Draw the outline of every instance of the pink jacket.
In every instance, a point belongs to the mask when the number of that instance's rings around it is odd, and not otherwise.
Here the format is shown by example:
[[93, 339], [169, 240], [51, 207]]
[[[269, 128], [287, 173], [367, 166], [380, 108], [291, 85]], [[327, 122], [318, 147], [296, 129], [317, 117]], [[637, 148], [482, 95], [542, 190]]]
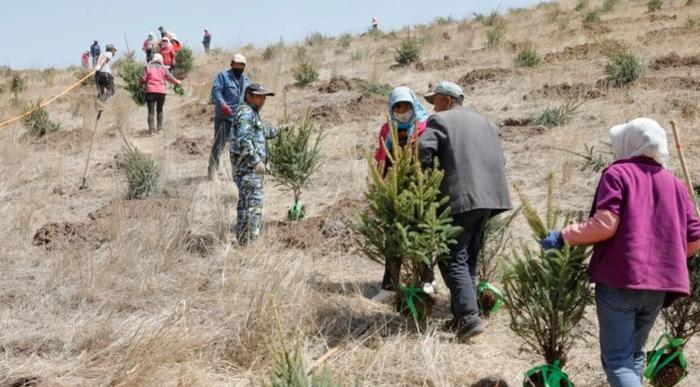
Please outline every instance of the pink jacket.
[[180, 81], [173, 77], [165, 67], [159, 63], [152, 63], [147, 66], [144, 71], [144, 75], [141, 77], [140, 84], [146, 84], [146, 93], [156, 93], [165, 94], [166, 90], [166, 86], [165, 84], [166, 80], [174, 84], [180, 84]]
[[[378, 141], [378, 146], [375, 152], [375, 156], [374, 156], [376, 164], [378, 165], [383, 162], [386, 162], [387, 155], [386, 150], [384, 145], [388, 136], [390, 132], [389, 126], [386, 122], [381, 128]], [[412, 141], [415, 141], [424, 131], [427, 125], [427, 120], [416, 123], [414, 130]], [[386, 172], [384, 169], [383, 174]]]

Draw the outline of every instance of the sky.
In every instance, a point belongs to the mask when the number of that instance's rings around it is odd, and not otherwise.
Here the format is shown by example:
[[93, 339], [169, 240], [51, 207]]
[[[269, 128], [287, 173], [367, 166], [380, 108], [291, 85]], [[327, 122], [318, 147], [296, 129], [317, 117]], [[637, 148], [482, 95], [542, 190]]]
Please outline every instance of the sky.
[[171, 0], [167, 1], [145, 0], [123, 0], [117, 1], [95, 0], [0, 0], [2, 19], [0, 26], [0, 64], [16, 69], [79, 66], [82, 52], [88, 50], [93, 40], [98, 40], [103, 49], [106, 43], [114, 43], [122, 54], [127, 42], [130, 49], [139, 49], [148, 32], [158, 33], [157, 28], [162, 26], [176, 34], [181, 42], [192, 47], [198, 52], [202, 50], [201, 42], [204, 27], [212, 33], [212, 48], [232, 49], [252, 43], [260, 47], [282, 40], [287, 43], [297, 42], [315, 31], [334, 37], [346, 32], [359, 33], [367, 29], [373, 16], [380, 18], [380, 28], [388, 31], [411, 25], [430, 22], [439, 16], [452, 16], [459, 19], [476, 12], [485, 13], [495, 9], [504, 11], [510, 8], [531, 6], [542, 0], [503, 0], [499, 1], [477, 0], [446, 1], [404, 0], [355, 0], [351, 1], [307, 0], [286, 1], [280, 0], [222, 1], [214, 0]]

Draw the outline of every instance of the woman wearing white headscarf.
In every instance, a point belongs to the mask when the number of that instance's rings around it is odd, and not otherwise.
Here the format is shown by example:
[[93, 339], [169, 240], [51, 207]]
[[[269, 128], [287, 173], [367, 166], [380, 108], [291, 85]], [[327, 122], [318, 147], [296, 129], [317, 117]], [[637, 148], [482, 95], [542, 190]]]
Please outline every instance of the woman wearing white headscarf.
[[695, 206], [684, 183], [664, 168], [669, 156], [666, 132], [656, 121], [646, 118], [639, 118], [625, 124], [614, 126], [610, 133], [616, 161], [603, 172], [595, 197], [590, 219], [586, 222], [564, 228], [561, 232], [553, 231], [541, 243], [544, 249], [559, 249], [566, 243], [573, 245], [593, 244], [595, 249], [588, 268], [589, 277], [596, 285], [596, 302], [600, 333], [601, 359], [610, 386], [642, 387], [642, 375], [645, 359], [644, 344], [662, 307], [669, 306], [675, 299], [690, 295], [687, 259], [700, 250], [700, 222], [695, 211]]

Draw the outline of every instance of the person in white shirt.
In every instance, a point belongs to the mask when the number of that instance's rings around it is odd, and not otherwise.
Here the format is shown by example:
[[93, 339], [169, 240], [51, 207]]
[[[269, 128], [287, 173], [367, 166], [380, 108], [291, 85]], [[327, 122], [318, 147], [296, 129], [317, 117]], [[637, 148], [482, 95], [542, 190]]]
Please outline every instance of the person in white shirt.
[[108, 44], [105, 49], [105, 53], [101, 54], [95, 67], [95, 78], [98, 90], [97, 103], [98, 101], [98, 109], [104, 108], [104, 104], [115, 92], [114, 80], [111, 67], [113, 59], [116, 54], [117, 50], [114, 45]]

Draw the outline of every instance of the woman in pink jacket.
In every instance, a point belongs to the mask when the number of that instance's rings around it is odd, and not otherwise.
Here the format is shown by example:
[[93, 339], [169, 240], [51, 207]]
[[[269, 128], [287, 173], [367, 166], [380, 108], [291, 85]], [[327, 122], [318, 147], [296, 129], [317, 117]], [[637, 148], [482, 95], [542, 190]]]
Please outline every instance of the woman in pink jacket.
[[[179, 86], [181, 82], [171, 75], [167, 68], [163, 64], [163, 58], [161, 54], [154, 54], [152, 60], [146, 68], [140, 82], [146, 85], [146, 101], [148, 109], [148, 120], [149, 132], [153, 133], [162, 130], [163, 124], [163, 108], [165, 100], [166, 90], [166, 80]], [[157, 112], [157, 130], [155, 129], [154, 120]]]

